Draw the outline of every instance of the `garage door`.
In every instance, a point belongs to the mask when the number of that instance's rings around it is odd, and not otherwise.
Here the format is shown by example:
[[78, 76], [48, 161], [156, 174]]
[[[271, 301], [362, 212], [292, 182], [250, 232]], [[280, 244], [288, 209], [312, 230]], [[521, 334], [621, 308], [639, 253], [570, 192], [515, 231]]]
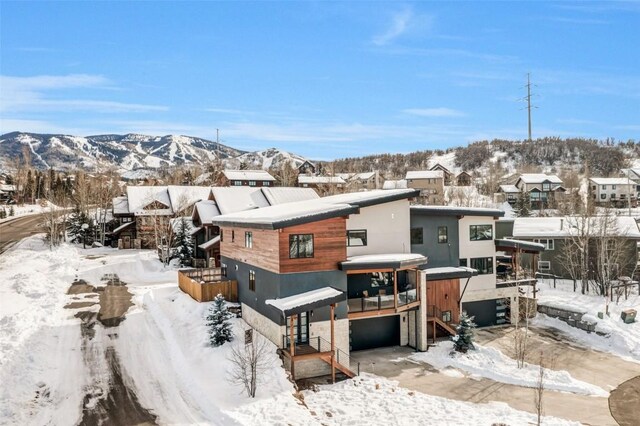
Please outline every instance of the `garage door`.
[[383, 317], [350, 321], [350, 350], [354, 351], [391, 346], [396, 346], [400, 344], [400, 317], [397, 315]]
[[462, 310], [467, 312], [468, 315], [475, 317], [474, 321], [479, 327], [495, 325], [497, 324], [497, 299], [489, 300], [463, 303], [462, 306]]

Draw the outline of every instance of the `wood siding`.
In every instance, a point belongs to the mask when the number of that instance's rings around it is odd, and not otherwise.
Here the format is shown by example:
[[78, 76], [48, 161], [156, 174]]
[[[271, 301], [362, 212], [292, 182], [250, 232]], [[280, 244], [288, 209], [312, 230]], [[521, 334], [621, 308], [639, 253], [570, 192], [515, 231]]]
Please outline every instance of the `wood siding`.
[[234, 302], [238, 302], [238, 290], [237, 281], [230, 280], [204, 283], [203, 284], [190, 278], [185, 274], [179, 271], [178, 274], [178, 280], [179, 288], [184, 292], [188, 294], [194, 299], [199, 302], [208, 302], [213, 300], [218, 294], [222, 294], [227, 301]]
[[460, 283], [459, 279], [450, 279], [452, 280], [429, 281], [427, 283], [427, 305], [434, 305], [442, 312], [451, 311], [452, 318], [452, 322], [457, 324], [459, 321], [459, 307], [458, 300], [460, 293]]
[[[280, 258], [280, 273], [304, 272], [334, 270], [338, 269], [338, 263], [346, 260], [346, 222], [345, 218], [334, 218], [325, 220], [286, 228], [279, 234]], [[289, 258], [289, 236], [293, 234], [313, 234], [314, 238], [314, 258]]]
[[[279, 273], [279, 230], [273, 230], [222, 227], [223, 238], [220, 244], [220, 252], [222, 256], [228, 257], [244, 263], [258, 267], [275, 273]], [[251, 232], [253, 241], [252, 249], [245, 247], [245, 232]], [[235, 236], [232, 242], [232, 231]]]

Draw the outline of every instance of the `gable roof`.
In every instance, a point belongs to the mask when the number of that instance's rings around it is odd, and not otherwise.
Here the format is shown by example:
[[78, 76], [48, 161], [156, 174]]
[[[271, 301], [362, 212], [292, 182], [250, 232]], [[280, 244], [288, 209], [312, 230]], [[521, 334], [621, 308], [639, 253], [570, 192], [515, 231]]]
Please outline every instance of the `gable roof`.
[[375, 176], [376, 172], [372, 171], [373, 172], [369, 172], [359, 173], [355, 174], [351, 179], [354, 180], [358, 180], [365, 181], [370, 179]]
[[430, 170], [426, 171], [407, 171], [405, 178], [406, 180], [423, 179], [444, 178], [444, 172], [441, 170]]
[[259, 187], [211, 187], [212, 198], [215, 200], [220, 211], [223, 215], [256, 208], [268, 207], [270, 204]]
[[635, 185], [635, 182], [632, 181], [628, 178], [617, 178], [613, 177], [615, 178], [591, 178], [588, 180], [598, 185]]
[[451, 174], [451, 171], [441, 164], [440, 163], [436, 163], [429, 169], [430, 171], [441, 170], [445, 173], [447, 174]]
[[167, 207], [164, 209], [159, 209], [155, 212], [158, 214], [170, 214], [173, 212], [171, 208], [171, 201], [166, 186], [127, 186], [127, 195], [129, 212], [135, 214], [146, 214], [144, 209], [156, 201]]
[[510, 193], [520, 193], [521, 191], [514, 185], [500, 185], [499, 188], [499, 192]]
[[407, 182], [404, 178], [399, 180], [386, 180], [383, 184], [383, 190], [400, 189], [406, 189], [407, 187]]
[[337, 176], [313, 176], [301, 175], [297, 177], [300, 184], [346, 184], [345, 180], [341, 177]]
[[211, 188], [207, 186], [178, 186], [168, 185], [167, 190], [173, 211], [182, 211], [190, 207], [198, 201], [208, 199], [210, 194]]
[[128, 196], [121, 196], [120, 197], [116, 197], [112, 199], [113, 213], [116, 214], [128, 214], [129, 212]]
[[214, 217], [218, 216], [221, 214], [219, 209], [215, 201], [209, 200], [201, 200], [203, 201], [196, 202], [192, 214], [192, 219], [195, 219], [197, 217], [202, 224], [210, 224]]
[[554, 175], [549, 175], [542, 173], [524, 173], [526, 174], [521, 174], [516, 182], [516, 185], [521, 181], [527, 184], [543, 183], [543, 182], [547, 181], [551, 183], [558, 184], [562, 184], [563, 182], [558, 176]]
[[244, 180], [267, 181], [275, 181], [276, 179], [265, 170], [224, 170], [223, 173], [228, 180]]
[[321, 198], [316, 191], [310, 188], [286, 187], [263, 187], [261, 189], [266, 199], [270, 205], [276, 205], [291, 202], [310, 200]]

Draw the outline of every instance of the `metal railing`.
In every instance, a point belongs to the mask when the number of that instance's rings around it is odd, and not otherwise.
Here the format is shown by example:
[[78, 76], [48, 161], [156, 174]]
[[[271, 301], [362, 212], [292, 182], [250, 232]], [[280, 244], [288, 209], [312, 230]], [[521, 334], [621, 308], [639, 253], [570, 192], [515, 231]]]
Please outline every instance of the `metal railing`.
[[380, 294], [372, 296], [365, 296], [354, 298], [349, 298], [348, 300], [349, 312], [360, 312], [373, 311], [394, 308], [396, 305], [394, 301], [397, 298], [397, 306], [403, 306], [415, 302], [419, 300], [419, 295], [416, 289], [407, 289], [394, 294]]
[[[294, 342], [294, 356], [297, 354], [304, 354], [325, 352], [331, 352], [331, 343], [325, 339], [319, 336], [309, 338], [307, 342]], [[334, 357], [337, 363], [347, 368], [358, 376], [360, 373], [360, 362], [351, 362], [351, 356], [339, 348], [335, 347]], [[283, 350], [290, 351], [291, 337], [286, 335], [282, 335]]]
[[452, 318], [447, 319], [443, 318], [442, 312], [437, 306], [433, 305], [428, 305], [427, 308], [427, 317], [430, 318], [437, 318], [448, 325], [453, 325]]

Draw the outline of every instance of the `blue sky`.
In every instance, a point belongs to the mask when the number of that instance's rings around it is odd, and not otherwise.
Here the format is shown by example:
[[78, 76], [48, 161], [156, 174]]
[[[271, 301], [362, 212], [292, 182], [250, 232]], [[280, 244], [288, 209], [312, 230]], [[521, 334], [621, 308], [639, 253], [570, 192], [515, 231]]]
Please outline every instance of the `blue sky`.
[[499, 138], [526, 139], [527, 123], [523, 101], [527, 72], [531, 72], [534, 93], [533, 136], [575, 136], [640, 140], [640, 2], [246, 2], [1, 2], [0, 7], [0, 132], [25, 131], [87, 135], [103, 133], [185, 134], [214, 139], [218, 127], [223, 142], [238, 148], [251, 150], [277, 146], [318, 160], [385, 152], [405, 152], [462, 145], [475, 140]]

